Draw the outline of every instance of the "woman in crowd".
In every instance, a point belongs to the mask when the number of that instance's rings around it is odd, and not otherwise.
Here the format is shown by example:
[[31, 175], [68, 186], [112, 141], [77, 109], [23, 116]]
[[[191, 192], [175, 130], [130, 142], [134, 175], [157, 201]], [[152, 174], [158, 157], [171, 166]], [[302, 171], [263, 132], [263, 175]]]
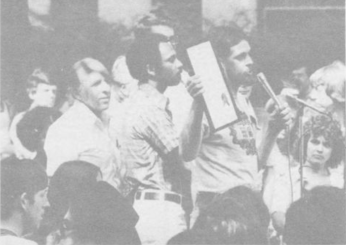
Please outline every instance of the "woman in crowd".
[[[317, 116], [311, 118], [304, 126], [303, 140], [300, 140], [297, 134], [297, 131], [293, 129], [296, 137], [290, 137], [297, 139], [293, 145], [293, 160], [290, 167], [281, 166], [281, 171], [276, 171], [274, 179], [266, 189], [271, 189], [271, 200], [266, 200], [272, 216], [274, 227], [281, 233], [285, 223], [285, 213], [292, 202], [297, 200], [302, 196], [301, 189], [301, 179], [303, 182], [303, 191], [308, 191], [317, 186], [331, 186], [343, 188], [343, 176], [342, 176], [330, 170], [339, 165], [343, 159], [344, 147], [343, 137], [339, 123], [326, 116]], [[301, 147], [300, 142], [303, 142], [303, 168], [301, 177], [299, 159], [299, 152]]]

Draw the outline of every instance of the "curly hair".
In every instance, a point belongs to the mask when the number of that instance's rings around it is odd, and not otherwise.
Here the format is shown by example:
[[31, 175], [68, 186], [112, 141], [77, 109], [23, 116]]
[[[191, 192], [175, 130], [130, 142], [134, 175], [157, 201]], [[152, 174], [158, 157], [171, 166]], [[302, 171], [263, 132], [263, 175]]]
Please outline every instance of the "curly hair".
[[211, 42], [214, 50], [216, 54], [219, 58], [227, 58], [230, 54], [230, 48], [236, 45], [242, 41], [244, 40], [248, 41], [249, 39], [246, 35], [236, 24], [232, 23], [228, 26], [223, 26], [212, 28], [207, 35], [207, 37]]
[[[336, 121], [326, 116], [319, 115], [312, 118], [304, 124], [303, 145], [304, 143], [304, 161], [306, 161], [307, 144], [311, 137], [315, 137], [322, 136], [331, 143], [332, 153], [330, 158], [326, 163], [326, 167], [334, 168], [338, 166], [344, 156], [344, 142], [340, 124]], [[293, 152], [293, 156], [296, 161], [299, 161], [299, 152], [301, 139], [298, 138], [298, 131], [296, 126], [296, 130], [293, 130], [292, 140], [295, 138], [299, 140], [294, 141], [292, 146]]]

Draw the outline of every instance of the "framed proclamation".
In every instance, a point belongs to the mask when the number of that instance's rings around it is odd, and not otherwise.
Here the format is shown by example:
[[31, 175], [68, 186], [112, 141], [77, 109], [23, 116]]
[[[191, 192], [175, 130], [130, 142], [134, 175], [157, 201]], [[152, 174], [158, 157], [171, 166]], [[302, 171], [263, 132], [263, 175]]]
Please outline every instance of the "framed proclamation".
[[227, 86], [223, 75], [210, 42], [208, 41], [186, 49], [194, 72], [194, 73], [201, 76], [205, 79], [204, 88], [205, 86], [205, 91], [203, 95], [207, 111], [206, 112], [210, 127], [215, 131], [217, 131], [226, 127], [238, 120], [238, 112], [234, 102], [234, 100]]

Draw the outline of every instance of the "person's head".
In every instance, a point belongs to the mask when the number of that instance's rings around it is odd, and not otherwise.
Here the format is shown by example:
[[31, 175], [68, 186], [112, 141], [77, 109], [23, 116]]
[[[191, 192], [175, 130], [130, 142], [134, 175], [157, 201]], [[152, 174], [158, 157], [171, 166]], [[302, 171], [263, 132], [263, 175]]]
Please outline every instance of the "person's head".
[[55, 120], [59, 118], [60, 112], [52, 108], [42, 107], [37, 107], [26, 113], [17, 126], [17, 135], [24, 147], [31, 151], [36, 151], [42, 147], [45, 139], [46, 133], [49, 127]]
[[228, 191], [215, 198], [211, 205], [204, 211], [199, 216], [192, 230], [196, 232], [196, 236], [202, 238], [201, 242], [207, 244], [268, 244], [267, 231], [269, 224], [269, 212], [259, 194], [244, 186], [239, 186]]
[[208, 38], [211, 42], [216, 55], [223, 65], [231, 82], [232, 82], [231, 86], [237, 88], [242, 85], [247, 86], [253, 85], [256, 81], [255, 75], [253, 69], [253, 61], [250, 55], [251, 47], [246, 36], [238, 26], [232, 25], [230, 26], [216, 27], [212, 29], [208, 34]]
[[131, 205], [114, 187], [105, 182], [101, 181], [96, 184], [80, 190], [69, 202], [69, 208], [65, 215], [60, 231], [61, 235], [63, 239], [70, 239], [81, 244], [133, 244], [137, 235], [135, 231], [135, 227], [138, 217]]
[[72, 69], [71, 74], [70, 88], [72, 93], [75, 98], [83, 103], [87, 106], [94, 112], [98, 114], [107, 109], [109, 105], [110, 93], [110, 77], [108, 72], [104, 65], [100, 62], [92, 58], [84, 58], [74, 64]]
[[345, 100], [345, 91], [346, 73], [346, 69], [344, 64], [340, 61], [336, 61], [331, 64], [327, 66], [323, 67], [319, 69], [310, 76], [310, 80], [312, 85], [312, 90], [309, 95], [309, 101], [307, 102], [313, 103], [321, 108], [326, 110], [331, 108], [334, 103], [339, 103], [344, 104]]
[[151, 15], [146, 15], [139, 23], [135, 31], [135, 40], [126, 56], [126, 61], [132, 77], [133, 77], [143, 83], [147, 82], [149, 80], [153, 80], [160, 83], [158, 84], [163, 88], [176, 85], [181, 81], [182, 64], [176, 55], [174, 30], [171, 24], [166, 19]]
[[97, 181], [102, 179], [102, 175], [99, 167], [87, 162], [76, 160], [78, 161], [72, 161], [66, 162], [60, 165], [52, 177], [50, 181], [50, 187], [48, 193], [48, 198], [51, 204], [51, 208], [57, 218], [62, 218], [68, 209], [68, 201], [72, 198], [85, 186], [96, 183]]
[[[312, 117], [309, 121], [305, 123], [304, 128], [304, 142], [303, 140], [304, 148], [304, 161], [308, 162], [311, 165], [318, 168], [318, 169], [323, 168], [335, 167], [339, 165], [343, 157], [344, 145], [341, 128], [338, 122], [333, 120], [328, 117], [319, 115], [321, 116]], [[299, 145], [300, 139], [295, 143], [294, 156], [295, 160], [299, 161]]]
[[122, 102], [126, 99], [137, 89], [138, 81], [132, 77], [127, 66], [126, 61], [126, 57], [124, 56], [119, 56], [115, 61], [112, 68], [112, 73], [113, 83], [112, 83], [115, 94], [116, 99], [120, 102]]
[[46, 73], [39, 68], [38, 68], [33, 71], [33, 72], [29, 77], [27, 81], [26, 86], [27, 93], [29, 97], [32, 102], [32, 106], [31, 107], [41, 106], [46, 107], [53, 107], [55, 104], [56, 99], [57, 87], [51, 80], [47, 73]]
[[10, 221], [15, 215], [19, 215], [22, 219], [22, 224], [23, 234], [32, 232], [39, 228], [40, 224], [45, 213], [45, 209], [50, 205], [47, 199], [48, 178], [43, 168], [37, 163], [31, 160], [20, 160], [14, 157], [10, 157], [1, 161], [1, 221]]
[[299, 91], [304, 92], [308, 91], [310, 87], [309, 73], [308, 68], [307, 66], [301, 65], [301, 66], [293, 68], [291, 75], [293, 84], [297, 87]]
[[284, 242], [289, 245], [294, 244], [346, 244], [345, 221], [345, 209], [346, 205], [345, 200], [345, 194], [342, 189], [340, 189], [333, 187], [327, 187], [317, 187], [313, 189], [302, 198], [291, 205], [286, 214], [286, 223], [283, 236]]

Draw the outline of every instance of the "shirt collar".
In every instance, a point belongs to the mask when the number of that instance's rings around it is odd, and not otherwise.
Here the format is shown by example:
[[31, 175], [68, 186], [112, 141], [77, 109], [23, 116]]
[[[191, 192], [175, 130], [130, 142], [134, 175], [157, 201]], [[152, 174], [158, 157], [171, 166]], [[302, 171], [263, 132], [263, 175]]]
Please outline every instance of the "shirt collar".
[[160, 108], [166, 110], [168, 107], [169, 101], [170, 100], [166, 97], [155, 88], [149, 84], [145, 83], [140, 85], [139, 86], [139, 90], [143, 92], [146, 97], [150, 97], [150, 99], [154, 101], [155, 105], [156, 105]]
[[105, 127], [104, 123], [102, 122], [100, 118], [95, 115], [85, 104], [78, 100], [75, 100], [73, 105], [74, 111], [78, 116], [84, 124], [94, 125], [101, 128]]

